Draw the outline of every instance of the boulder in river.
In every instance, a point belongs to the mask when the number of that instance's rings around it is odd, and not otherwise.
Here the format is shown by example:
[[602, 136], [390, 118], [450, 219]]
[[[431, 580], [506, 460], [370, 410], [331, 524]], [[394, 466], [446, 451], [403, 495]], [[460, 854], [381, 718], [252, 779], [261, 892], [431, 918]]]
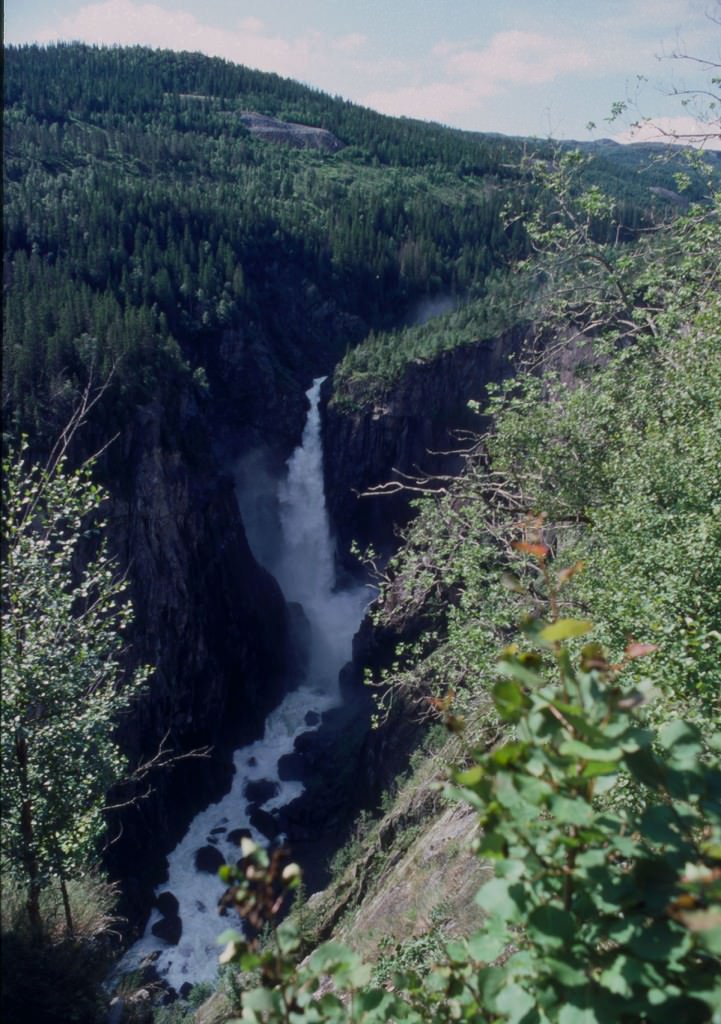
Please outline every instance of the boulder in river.
[[182, 935], [182, 922], [180, 917], [177, 915], [165, 916], [159, 921], [152, 925], [151, 931], [155, 935], [171, 945], [177, 945]]
[[249, 808], [250, 813], [249, 818], [251, 825], [263, 834], [267, 839], [272, 840], [278, 836], [281, 830], [275, 817], [269, 812], [262, 809], [255, 804]]
[[247, 781], [243, 791], [244, 795], [250, 803], [262, 804], [271, 799], [278, 794], [280, 788], [278, 783], [265, 779]]
[[307, 765], [303, 757], [297, 753], [289, 753], [281, 756], [278, 762], [277, 768], [279, 777], [281, 781], [296, 780], [303, 780], [307, 774]]
[[196, 870], [206, 872], [212, 874], [216, 874], [219, 869], [225, 862], [223, 855], [214, 846], [204, 846], [197, 850], [195, 854], [195, 864]]
[[179, 912], [179, 902], [172, 892], [166, 890], [161, 893], [155, 898], [154, 905], [164, 917], [168, 917], [177, 916]]
[[252, 838], [252, 834], [250, 828], [236, 828], [228, 833], [227, 838], [229, 842], [239, 846], [243, 838]]

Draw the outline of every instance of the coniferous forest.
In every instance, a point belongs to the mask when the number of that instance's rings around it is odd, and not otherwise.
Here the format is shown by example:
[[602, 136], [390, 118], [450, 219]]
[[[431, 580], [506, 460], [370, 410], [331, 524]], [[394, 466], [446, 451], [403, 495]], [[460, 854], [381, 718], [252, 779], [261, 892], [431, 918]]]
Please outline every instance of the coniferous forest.
[[[198, 54], [64, 44], [4, 48], [2, 910], [4, 1011], [10, 1021], [103, 1021], [150, 1022], [452, 1021], [582, 1024], [721, 1020], [721, 246], [718, 151], [515, 139], [389, 117], [278, 77]], [[305, 817], [294, 825], [320, 892], [310, 895], [287, 822], [275, 826], [291, 849], [244, 838], [238, 865], [225, 863], [220, 980], [177, 993], [146, 967], [102, 987], [123, 950], [142, 932], [168, 854], [196, 811], [228, 786], [232, 749], [262, 735], [265, 718], [302, 671], [297, 615], [249, 547], [238, 463], [261, 446], [269, 466], [281, 467], [301, 439], [311, 381], [321, 376], [326, 497], [337, 548], [338, 585], [362, 578], [375, 595], [343, 676], [349, 714], [307, 776]], [[709, 138], [719, 136], [717, 78], [710, 84]], [[264, 137], [251, 113], [282, 122], [275, 137]]]

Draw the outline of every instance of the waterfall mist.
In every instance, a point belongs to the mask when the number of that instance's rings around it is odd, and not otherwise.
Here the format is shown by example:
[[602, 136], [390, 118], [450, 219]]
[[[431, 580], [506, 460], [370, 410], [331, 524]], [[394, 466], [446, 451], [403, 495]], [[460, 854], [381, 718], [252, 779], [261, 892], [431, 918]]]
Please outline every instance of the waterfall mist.
[[450, 294], [442, 294], [440, 295], [424, 297], [414, 304], [404, 318], [404, 326], [420, 326], [437, 316], [441, 316], [454, 310], [462, 303], [458, 296]]
[[318, 378], [307, 393], [310, 406], [301, 443], [287, 463], [285, 475], [275, 479], [266, 453], [253, 451], [237, 468], [238, 500], [250, 545], [256, 557], [277, 579], [287, 601], [301, 606], [310, 629], [308, 680], [314, 686], [333, 692], [337, 686], [338, 674], [351, 653], [351, 642], [369, 598], [367, 588], [336, 589], [334, 551], [327, 515], [323, 482], [323, 462], [319, 402], [322, 378]]
[[152, 911], [144, 937], [130, 948], [114, 973], [114, 978], [150, 960], [162, 980], [178, 991], [182, 985], [215, 978], [219, 952], [217, 937], [225, 928], [216, 906], [224, 888], [214, 869], [198, 870], [200, 861], [224, 860], [230, 864], [239, 858], [238, 837], [240, 831], [265, 845], [272, 839], [283, 840], [282, 821], [276, 813], [303, 792], [303, 782], [280, 777], [279, 760], [293, 752], [297, 736], [316, 729], [322, 715], [340, 702], [338, 674], [351, 655], [351, 644], [370, 596], [365, 586], [336, 590], [333, 551], [325, 504], [319, 406], [321, 377], [308, 392], [310, 410], [302, 440], [281, 474], [274, 470], [267, 453], [256, 452], [244, 459], [237, 472], [238, 500], [251, 547], [258, 560], [276, 576], [288, 602], [298, 613], [290, 617], [305, 625], [309, 635], [307, 659], [302, 681], [267, 718], [263, 738], [235, 752], [235, 773], [230, 793], [195, 816], [185, 836], [168, 857], [168, 880], [155, 891], [160, 905]]

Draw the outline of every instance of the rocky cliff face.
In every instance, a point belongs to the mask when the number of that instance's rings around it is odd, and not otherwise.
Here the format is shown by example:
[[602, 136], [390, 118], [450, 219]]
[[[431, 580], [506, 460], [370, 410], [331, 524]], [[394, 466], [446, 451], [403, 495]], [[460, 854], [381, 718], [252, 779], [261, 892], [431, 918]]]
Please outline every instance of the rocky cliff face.
[[263, 318], [221, 331], [206, 341], [199, 355], [210, 384], [210, 394], [205, 415], [211, 427], [213, 447], [219, 458], [227, 463], [257, 447], [274, 449], [281, 463], [300, 441], [308, 406], [305, 393], [313, 378], [327, 374], [349, 344], [357, 343], [368, 331], [367, 325], [357, 316], [345, 312], [310, 280], [299, 276], [292, 265], [272, 261], [254, 269], [257, 290], [263, 297]]
[[[203, 421], [189, 393], [173, 400], [157, 401], [140, 408], [109, 456], [122, 467], [119, 474], [108, 467], [110, 477], [122, 481], [111, 499], [111, 540], [122, 565], [127, 567], [136, 615], [132, 648], [137, 659], [155, 668], [145, 693], [120, 729], [120, 738], [133, 763], [153, 756], [163, 744], [177, 754], [205, 746], [213, 747], [210, 758], [188, 760], [148, 778], [153, 794], [119, 813], [112, 828], [122, 835], [107, 855], [113, 872], [128, 881], [131, 917], [143, 903], [161, 868], [163, 854], [175, 844], [196, 809], [224, 789], [230, 778], [231, 747], [261, 734], [266, 713], [282, 698], [291, 658], [287, 609], [278, 585], [251, 555], [236, 503], [232, 480], [223, 474], [213, 457]], [[119, 800], [140, 796], [147, 786], [121, 791]]]
[[377, 549], [395, 547], [394, 527], [409, 519], [409, 495], [402, 493], [377, 497], [359, 497], [369, 488], [403, 478], [403, 474], [414, 478], [457, 473], [462, 463], [456, 453], [464, 444], [458, 433], [467, 430], [478, 431], [482, 424], [468, 408], [468, 400], [479, 400], [483, 406], [486, 386], [512, 374], [512, 357], [519, 353], [525, 340], [525, 330], [519, 327], [493, 340], [479, 342], [444, 352], [432, 360], [411, 362], [402, 377], [371, 403], [356, 402], [352, 394], [342, 403], [334, 399], [332, 384], [327, 387], [323, 419], [327, 505], [342, 553], [353, 539], [363, 544], [372, 542]]
[[[344, 339], [361, 336], [365, 326], [327, 301], [311, 283], [290, 276], [289, 267], [257, 267], [270, 312], [265, 319], [203, 338], [192, 352], [210, 382], [204, 397], [193, 382], [161, 388], [154, 401], [134, 410], [123, 432], [104, 455], [104, 477], [112, 491], [111, 538], [120, 564], [128, 573], [135, 612], [133, 658], [154, 668], [146, 693], [119, 731], [132, 763], [151, 758], [163, 744], [179, 755], [200, 747], [212, 747], [211, 757], [183, 761], [149, 778], [152, 794], [120, 812], [112, 823], [112, 834], [121, 834], [106, 856], [113, 873], [123, 879], [129, 899], [124, 909], [134, 921], [149, 907], [150, 887], [161, 879], [165, 855], [180, 838], [194, 813], [229, 787], [232, 749], [261, 735], [265, 718], [294, 680], [303, 654], [294, 648], [292, 616], [274, 579], [257, 563], [249, 547], [238, 504], [232, 472], [238, 460], [262, 444], [272, 471], [279, 470], [300, 439], [307, 411], [306, 390], [313, 376], [327, 371]], [[146, 785], [120, 791], [119, 802], [145, 793]]]
[[[497, 338], [443, 353], [432, 361], [411, 363], [402, 378], [371, 404], [335, 401], [331, 381], [326, 388], [323, 419], [326, 489], [326, 499], [342, 556], [352, 539], [390, 550], [396, 546], [395, 525], [406, 521], [410, 514], [408, 494], [359, 499], [357, 494], [374, 485], [408, 475], [452, 474], [461, 470], [462, 458], [453, 452], [463, 446], [457, 435], [461, 429], [477, 431], [485, 425], [468, 408], [468, 400], [475, 399], [483, 404], [486, 386], [513, 373], [512, 359], [520, 352], [527, 338], [526, 331], [522, 327]], [[378, 729], [367, 729], [361, 744], [347, 744], [349, 758], [353, 758], [354, 786], [346, 801], [356, 807], [375, 805], [392, 780], [407, 767], [409, 755], [426, 731], [415, 710], [398, 695], [389, 716]], [[421, 617], [410, 617], [400, 632], [376, 625], [366, 617], [353, 643], [353, 660], [341, 675], [348, 700], [359, 700], [354, 727], [358, 730], [360, 718], [370, 719], [370, 709], [362, 703], [364, 668], [371, 668], [376, 676], [394, 661], [397, 642], [414, 640], [430, 624]]]
[[[146, 693], [121, 729], [122, 742], [133, 760], [151, 757], [164, 741], [177, 753], [212, 745], [211, 758], [185, 761], [152, 778], [153, 795], [120, 812], [112, 826], [122, 836], [107, 855], [114, 873], [125, 879], [129, 913], [136, 921], [162, 871], [164, 855], [180, 837], [193, 813], [228, 786], [231, 748], [260, 734], [267, 714], [292, 682], [293, 652], [288, 610], [276, 582], [256, 563], [247, 542], [231, 478], [221, 471], [260, 440], [274, 447], [281, 462], [299, 438], [306, 409], [300, 367], [293, 365], [294, 327], [289, 328], [285, 351], [288, 369], [280, 370], [267, 326], [252, 325], [218, 336], [203, 356], [211, 387], [202, 409], [191, 385], [180, 395], [163, 395], [138, 410], [108, 455], [107, 478], [116, 482], [112, 505], [112, 539], [122, 564], [128, 568], [136, 614], [134, 650], [155, 669]], [[354, 537], [379, 545], [393, 543], [391, 524], [409, 514], [405, 496], [358, 501], [354, 493], [392, 478], [394, 469], [406, 474], [454, 472], [459, 466], [454, 429], [479, 426], [466, 407], [470, 398], [482, 399], [485, 385], [506, 375], [523, 338], [521, 332], [442, 354], [432, 362], [411, 364], [403, 378], [371, 407], [350, 413], [331, 401], [324, 415], [326, 491], [333, 524], [343, 543]], [[296, 287], [294, 302], [318, 329], [319, 346], [311, 373], [319, 371], [342, 333], [361, 329], [308, 289]], [[363, 751], [366, 797], [382, 788], [388, 759], [380, 743]], [[403, 759], [414, 738], [401, 742]]]
[[331, 132], [325, 129], [292, 122], [285, 122], [273, 117], [246, 111], [240, 118], [249, 130], [252, 136], [266, 141], [288, 145], [298, 148], [307, 148], [318, 149], [328, 152], [334, 152], [344, 147], [343, 143]]

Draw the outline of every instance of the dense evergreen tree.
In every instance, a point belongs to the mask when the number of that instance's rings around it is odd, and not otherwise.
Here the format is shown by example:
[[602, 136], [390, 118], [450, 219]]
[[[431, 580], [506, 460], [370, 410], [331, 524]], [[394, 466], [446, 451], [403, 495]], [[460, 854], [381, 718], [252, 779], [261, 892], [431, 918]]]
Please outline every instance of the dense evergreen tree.
[[[73, 45], [8, 47], [5, 52], [5, 407], [11, 422], [36, 431], [69, 396], [85, 383], [89, 360], [117, 368], [117, 384], [109, 398], [147, 393], [159, 373], [180, 376], [203, 360], [202, 340], [255, 319], [271, 325], [280, 365], [288, 361], [273, 283], [287, 271], [377, 330], [398, 323], [413, 301], [427, 293], [450, 292], [460, 296], [481, 288], [488, 273], [528, 253], [523, 221], [508, 216], [533, 185], [515, 170], [520, 143], [380, 115], [279, 78], [195, 54]], [[336, 153], [293, 149], [252, 138], [240, 115], [247, 109], [319, 126], [333, 131], [345, 146]], [[607, 160], [603, 171], [623, 205], [625, 231], [648, 223], [648, 194], [634, 168], [619, 171]], [[666, 168], [653, 174], [653, 183], [671, 184]]]

